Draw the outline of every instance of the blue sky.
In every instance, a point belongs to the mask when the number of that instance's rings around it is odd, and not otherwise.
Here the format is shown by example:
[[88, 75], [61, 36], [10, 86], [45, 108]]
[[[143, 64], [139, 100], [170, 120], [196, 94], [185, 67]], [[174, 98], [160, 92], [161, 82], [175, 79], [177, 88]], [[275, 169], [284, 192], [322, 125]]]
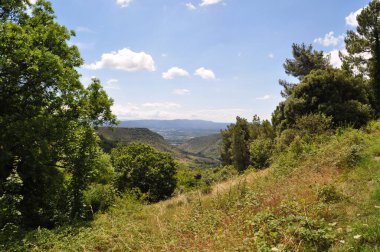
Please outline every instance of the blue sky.
[[355, 13], [367, 4], [370, 0], [316, 0], [312, 1], [298, 0], [130, 0], [53, 0], [52, 3], [60, 23], [75, 31], [77, 36], [70, 42], [78, 46], [86, 65], [77, 70], [82, 74], [83, 83], [88, 84], [93, 76], [100, 79], [107, 92], [115, 101], [113, 112], [121, 119], [201, 119], [225, 122], [233, 122], [237, 114], [250, 120], [255, 113], [265, 119], [269, 119], [277, 104], [281, 101], [279, 79], [291, 79], [284, 73], [282, 65], [286, 58], [291, 57], [291, 43], [311, 43], [317, 49], [333, 54], [330, 60], [338, 66], [337, 52], [344, 49], [343, 37], [346, 31], [355, 28]]

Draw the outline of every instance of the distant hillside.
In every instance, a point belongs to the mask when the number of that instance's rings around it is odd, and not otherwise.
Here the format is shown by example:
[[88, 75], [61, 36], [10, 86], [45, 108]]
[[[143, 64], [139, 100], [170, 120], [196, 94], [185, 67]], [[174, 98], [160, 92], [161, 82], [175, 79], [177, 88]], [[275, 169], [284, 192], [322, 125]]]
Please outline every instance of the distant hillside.
[[213, 134], [213, 135], [198, 137], [191, 139], [180, 145], [177, 147], [187, 152], [193, 153], [207, 157], [218, 159], [220, 155], [221, 135], [219, 134]]
[[217, 160], [211, 158], [207, 158], [197, 154], [189, 153], [174, 146], [169, 144], [162, 136], [148, 129], [144, 128], [118, 128], [102, 127], [97, 130], [99, 136], [101, 140], [101, 146], [107, 153], [119, 143], [127, 145], [133, 142], [140, 142], [151, 146], [161, 151], [172, 153], [175, 158], [183, 162], [187, 162], [213, 164], [217, 163]]
[[101, 144], [103, 148], [107, 151], [115, 147], [117, 143], [127, 144], [138, 141], [143, 143], [148, 144], [158, 149], [167, 151], [169, 150], [168, 145], [164, 138], [160, 135], [145, 128], [115, 128], [103, 127], [98, 129], [98, 133], [102, 141]]
[[186, 141], [195, 137], [204, 136], [220, 133], [220, 130], [225, 129], [229, 123], [220, 123], [208, 121], [200, 120], [190, 120], [181, 119], [177, 120], [140, 120], [122, 121], [117, 127], [143, 128], [147, 128], [161, 135], [171, 144], [175, 145], [179, 145], [185, 143]]

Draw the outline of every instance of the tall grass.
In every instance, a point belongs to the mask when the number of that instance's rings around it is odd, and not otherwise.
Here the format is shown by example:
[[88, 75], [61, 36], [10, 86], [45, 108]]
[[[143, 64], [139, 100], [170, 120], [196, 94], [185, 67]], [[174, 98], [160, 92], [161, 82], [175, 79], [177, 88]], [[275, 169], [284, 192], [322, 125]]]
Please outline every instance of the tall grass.
[[115, 206], [105, 213], [96, 215], [95, 220], [87, 225], [68, 226], [52, 230], [41, 229], [28, 233], [23, 240], [6, 249], [30, 251], [197, 251], [343, 251], [355, 250], [374, 251], [379, 248], [380, 240], [379, 221], [378, 217], [380, 202], [380, 162], [375, 159], [380, 153], [380, 126], [377, 122], [363, 131], [347, 129], [336, 134], [322, 137], [314, 141], [304, 141], [300, 139], [277, 156], [271, 168], [261, 171], [248, 171], [244, 174], [212, 186], [207, 192], [202, 190], [182, 193], [169, 200], [150, 205], [145, 205], [129, 197], [118, 200]]

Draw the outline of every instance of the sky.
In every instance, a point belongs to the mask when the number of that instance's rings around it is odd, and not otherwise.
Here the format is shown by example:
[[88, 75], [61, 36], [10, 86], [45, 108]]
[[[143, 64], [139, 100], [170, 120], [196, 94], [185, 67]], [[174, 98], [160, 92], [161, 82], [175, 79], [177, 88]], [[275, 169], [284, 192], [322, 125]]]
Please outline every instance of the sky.
[[329, 54], [333, 65], [339, 67], [338, 51], [344, 51], [344, 37], [347, 31], [355, 29], [355, 17], [369, 0], [225, 0], [52, 0], [58, 22], [77, 33], [69, 42], [77, 46], [85, 63], [78, 71], [82, 74], [82, 82], [87, 86], [95, 76], [99, 79], [110, 97], [114, 100], [113, 112], [122, 120], [143, 119], [200, 119], [221, 122], [233, 122], [237, 115], [251, 120], [255, 113], [263, 119], [270, 119], [272, 113], [281, 100], [279, 79], [294, 80], [285, 74], [282, 66], [286, 58], [291, 58], [291, 43], [303, 43], [312, 44], [315, 49], [322, 50]]

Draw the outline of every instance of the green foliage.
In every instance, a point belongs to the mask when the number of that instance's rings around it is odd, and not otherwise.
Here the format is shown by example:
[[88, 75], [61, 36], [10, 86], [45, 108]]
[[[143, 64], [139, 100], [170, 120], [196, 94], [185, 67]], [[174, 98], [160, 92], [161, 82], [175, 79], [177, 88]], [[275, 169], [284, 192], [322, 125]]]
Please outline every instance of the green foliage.
[[99, 211], [103, 212], [107, 210], [114, 203], [117, 196], [116, 189], [112, 186], [114, 185], [106, 184], [107, 185], [99, 184], [92, 184], [84, 193], [84, 201], [87, 206], [90, 206], [92, 213], [98, 212]]
[[179, 146], [175, 146], [170, 144], [160, 135], [148, 129], [144, 128], [137, 128], [103, 127], [99, 127], [97, 130], [98, 136], [99, 134], [101, 140], [100, 144], [104, 151], [108, 153], [119, 144], [127, 145], [136, 142], [140, 142], [148, 145], [159, 150], [159, 151], [171, 153], [175, 158], [183, 161], [196, 163], [204, 165], [214, 165], [218, 163], [216, 160], [205, 156], [198, 153], [190, 153], [183, 149]]
[[260, 168], [258, 169], [264, 168], [269, 166], [273, 147], [273, 143], [271, 139], [264, 138], [264, 139], [260, 138], [259, 139], [253, 140], [250, 145], [250, 150], [251, 164], [256, 168]]
[[[260, 168], [264, 165], [262, 159], [269, 160], [268, 154], [270, 151], [268, 150], [269, 146], [263, 142], [268, 143], [273, 140], [275, 136], [275, 131], [268, 120], [261, 121], [258, 116], [254, 116], [252, 123], [248, 123], [247, 120], [239, 117], [236, 118], [236, 123], [229, 125], [226, 130], [222, 131], [222, 136], [221, 157], [223, 165], [233, 165], [240, 173], [247, 169], [252, 162]], [[264, 145], [268, 147], [263, 153], [259, 153], [257, 148], [253, 146], [253, 153], [258, 156], [253, 158], [250, 154], [250, 146], [252, 142], [259, 139], [262, 139], [252, 145]]]
[[122, 146], [120, 145], [111, 151], [111, 158], [117, 174], [117, 186], [119, 190], [124, 191], [128, 189], [138, 188], [146, 197], [151, 202], [155, 202], [170, 197], [174, 191], [176, 184], [175, 176], [176, 170], [176, 164], [172, 157], [167, 153], [160, 152], [150, 146], [139, 143], [133, 143], [128, 146]]
[[[301, 80], [311, 72], [311, 71], [319, 69], [326, 69], [331, 67], [328, 60], [324, 55], [323, 51], [317, 51], [313, 50], [312, 45], [298, 44], [293, 43], [292, 47], [292, 51], [293, 59], [286, 59], [285, 63], [283, 64], [286, 74], [290, 75], [297, 78]], [[286, 80], [279, 80], [279, 84], [283, 87], [283, 89], [280, 94], [285, 98], [289, 97], [292, 93], [293, 89], [297, 84], [287, 82]]]
[[338, 127], [344, 125], [351, 125], [355, 127], [359, 127], [366, 124], [372, 118], [372, 109], [369, 104], [368, 93], [361, 79], [349, 76], [346, 72], [334, 69], [318, 70], [312, 72], [303, 79], [301, 83], [294, 87], [292, 93], [286, 101], [280, 103], [273, 115], [273, 125], [280, 131], [293, 126], [299, 117], [314, 113], [321, 113], [332, 117], [333, 126]]
[[339, 202], [343, 198], [341, 194], [341, 193], [338, 192], [336, 188], [333, 184], [326, 184], [328, 185], [324, 185], [319, 188], [318, 187], [317, 195], [318, 197], [322, 202], [329, 203]]
[[375, 108], [379, 114], [380, 106], [380, 29], [380, 23], [379, 19], [380, 15], [380, 4], [378, 0], [372, 0], [367, 7], [365, 7], [357, 17], [358, 26], [357, 26], [356, 31], [348, 31], [345, 40], [346, 48], [349, 55], [341, 55], [344, 61], [343, 68], [351, 72], [364, 76], [369, 76], [375, 98], [374, 108]]
[[24, 197], [21, 195], [21, 191], [23, 183], [21, 179], [16, 170], [12, 170], [9, 176], [6, 180], [4, 184], [0, 186], [0, 191], [2, 194], [0, 197], [0, 242], [2, 243], [13, 238], [18, 232], [19, 226], [20, 228], [22, 218], [20, 210], [20, 203]]
[[242, 172], [248, 168], [250, 162], [249, 157], [249, 129], [248, 122], [244, 119], [237, 117], [236, 119], [236, 123], [233, 127], [231, 138], [231, 145], [232, 163], [239, 172]]
[[23, 225], [31, 227], [43, 226], [51, 227], [64, 220], [80, 216], [83, 204], [82, 194], [88, 184], [97, 143], [92, 128], [104, 123], [115, 123], [115, 118], [110, 109], [113, 102], [106, 94], [97, 79], [86, 88], [80, 83], [79, 74], [76, 70], [83, 62], [76, 46], [70, 46], [68, 42], [74, 33], [57, 23], [50, 3], [42, 0], [31, 6], [30, 12], [26, 13], [26, 1], [5, 0], [0, 2], [0, 87], [0, 127], [2, 131], [0, 138], [1, 151], [0, 156], [0, 184], [4, 183], [14, 167], [24, 183], [21, 192], [23, 197], [19, 209], [21, 213]]
[[308, 135], [315, 136], [327, 133], [332, 129], [332, 116], [325, 116], [327, 115], [320, 113], [316, 113], [318, 114], [310, 114], [297, 118], [294, 128], [296, 129], [299, 135], [304, 135], [302, 136]]
[[327, 251], [334, 241], [335, 236], [333, 230], [323, 218], [316, 216], [308, 215], [302, 206], [294, 202], [292, 203], [283, 204], [280, 208], [273, 211], [264, 211], [258, 214], [251, 220], [247, 222], [247, 226], [252, 233], [254, 245], [258, 251], [297, 251], [302, 242], [302, 246], [305, 251]]
[[232, 166], [225, 166], [205, 169], [199, 168], [194, 169], [181, 166], [177, 171], [176, 175], [177, 183], [176, 193], [182, 193], [199, 189], [203, 190], [204, 188], [208, 188], [213, 185], [219, 182], [225, 181], [237, 175], [236, 169]]
[[110, 184], [114, 181], [115, 175], [114, 167], [112, 165], [111, 158], [109, 154], [103, 152], [102, 150], [98, 149], [95, 156], [93, 166], [93, 168], [90, 173], [90, 177], [89, 179], [91, 183], [96, 183], [106, 185], [106, 184]]
[[311, 71], [319, 69], [326, 69], [330, 67], [329, 60], [324, 57], [323, 51], [314, 51], [312, 45], [298, 44], [293, 43], [292, 48], [292, 54], [294, 59], [286, 59], [284, 65], [285, 73], [301, 80], [311, 72]]
[[221, 139], [221, 134], [213, 134], [213, 135], [197, 137], [193, 138], [178, 146], [180, 149], [188, 152], [200, 155], [206, 157], [217, 159], [220, 157], [220, 149], [222, 140]]

